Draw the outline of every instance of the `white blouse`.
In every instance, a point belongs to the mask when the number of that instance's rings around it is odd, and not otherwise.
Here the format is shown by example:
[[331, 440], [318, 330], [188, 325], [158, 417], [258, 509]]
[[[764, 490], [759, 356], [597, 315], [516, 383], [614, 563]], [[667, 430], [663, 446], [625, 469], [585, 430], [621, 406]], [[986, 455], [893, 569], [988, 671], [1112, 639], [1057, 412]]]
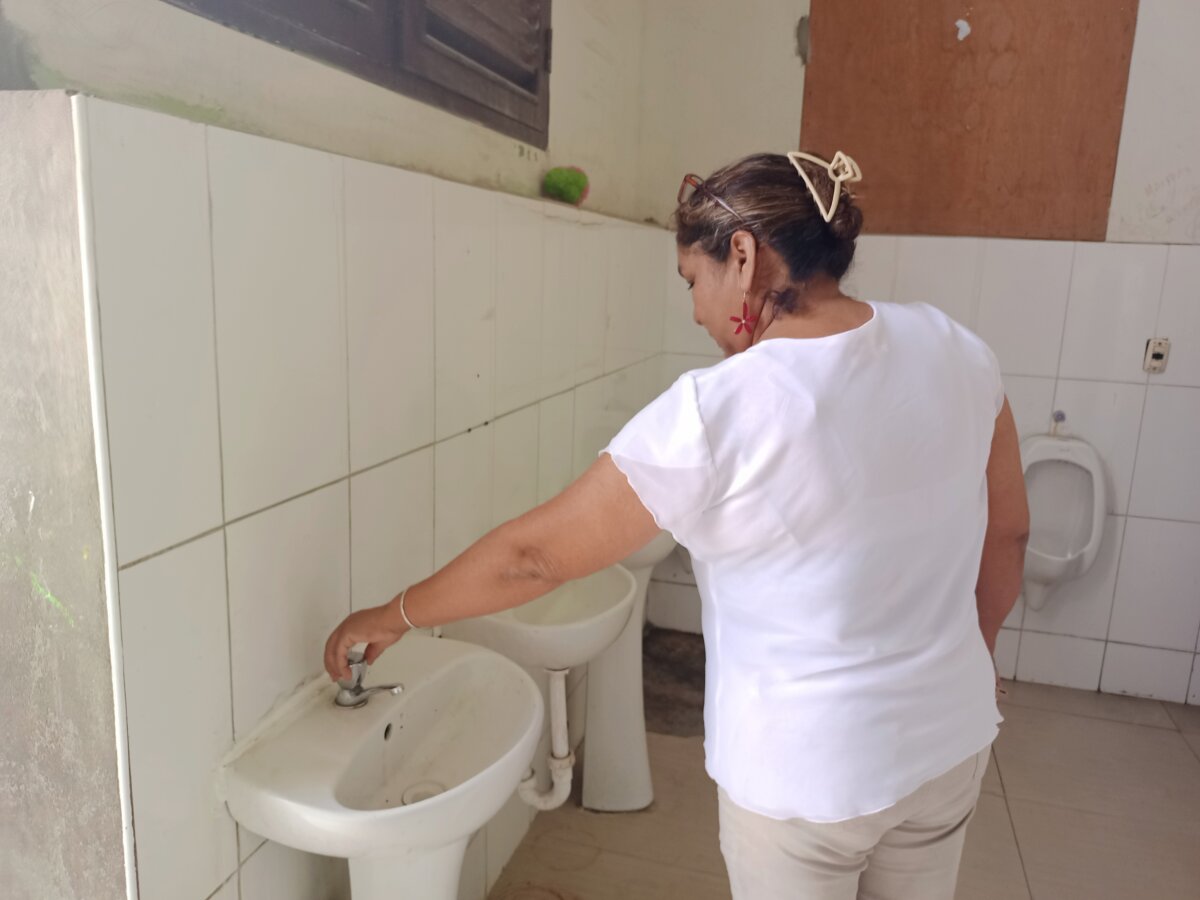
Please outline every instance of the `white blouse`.
[[873, 318], [855, 330], [817, 339], [768, 339], [707, 369], [689, 372], [633, 418], [606, 449], [659, 525], [690, 550], [701, 596], [706, 650], [705, 745], [707, 771], [737, 804], [767, 817], [831, 823], [884, 809], [992, 742], [1001, 718], [995, 702], [993, 666], [978, 624], [975, 594], [987, 517], [986, 466], [1003, 392], [995, 356], [980, 339], [931, 306], [877, 303]]

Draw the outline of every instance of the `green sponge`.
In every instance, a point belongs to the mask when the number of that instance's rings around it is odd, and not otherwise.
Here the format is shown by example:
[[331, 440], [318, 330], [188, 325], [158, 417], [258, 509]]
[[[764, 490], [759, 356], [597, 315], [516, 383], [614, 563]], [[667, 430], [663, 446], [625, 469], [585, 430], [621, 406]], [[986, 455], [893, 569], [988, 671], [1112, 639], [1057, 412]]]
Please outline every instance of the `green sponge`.
[[554, 167], [545, 174], [542, 185], [542, 192], [544, 196], [566, 202], [576, 206], [580, 205], [587, 196], [589, 191], [589, 181], [587, 175], [581, 168], [573, 167]]

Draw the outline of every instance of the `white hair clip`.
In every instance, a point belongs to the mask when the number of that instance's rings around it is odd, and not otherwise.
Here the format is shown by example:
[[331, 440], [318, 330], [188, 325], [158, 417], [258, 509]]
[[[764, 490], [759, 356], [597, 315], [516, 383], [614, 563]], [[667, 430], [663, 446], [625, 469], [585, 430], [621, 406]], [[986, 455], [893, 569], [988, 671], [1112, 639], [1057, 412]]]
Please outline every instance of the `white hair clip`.
[[[841, 196], [843, 182], [855, 183], [862, 180], [862, 176], [858, 164], [849, 156], [840, 151], [835, 154], [832, 161], [826, 161], [814, 155], [796, 151], [792, 151], [786, 155], [803, 179], [811, 194], [824, 220], [829, 223], [836, 212]], [[827, 208], [800, 160], [811, 162], [825, 169], [834, 185], [832, 198]]]

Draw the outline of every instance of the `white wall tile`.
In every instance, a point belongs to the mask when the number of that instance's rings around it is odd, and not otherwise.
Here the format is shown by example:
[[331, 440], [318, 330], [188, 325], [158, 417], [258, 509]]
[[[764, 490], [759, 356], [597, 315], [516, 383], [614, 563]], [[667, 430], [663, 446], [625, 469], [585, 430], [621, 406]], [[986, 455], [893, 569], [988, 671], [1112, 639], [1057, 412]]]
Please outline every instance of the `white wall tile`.
[[212, 204], [213, 256], [226, 515], [233, 519], [346, 475], [349, 467], [346, 350], [340, 275], [341, 165], [333, 156], [274, 141], [212, 128], [208, 132]]
[[578, 273], [572, 269], [568, 252], [572, 231], [576, 227], [558, 218], [547, 216], [543, 224], [544, 235], [540, 383], [543, 396], [560, 393], [574, 386], [576, 362], [576, 333], [579, 302]]
[[1059, 380], [1053, 408], [1065, 412], [1066, 419], [1060, 428], [1059, 434], [1081, 438], [1091, 444], [1101, 457], [1108, 478], [1109, 512], [1122, 514], [1126, 512], [1132, 479], [1145, 392], [1143, 385], [1102, 382]]
[[491, 525], [495, 526], [521, 515], [537, 505], [539, 436], [538, 429], [538, 407], [534, 405], [500, 418], [494, 423], [493, 478]]
[[857, 239], [855, 256], [851, 268], [842, 281], [842, 290], [849, 295], [871, 301], [891, 301], [896, 275], [899, 240], [896, 236], [862, 235]]
[[613, 224], [605, 228], [605, 239], [607, 243], [607, 313], [604, 358], [604, 373], [610, 373], [642, 359], [640, 330], [646, 327], [645, 313], [639, 300], [639, 291], [636, 277], [639, 233], [634, 227], [622, 224]]
[[382, 604], [390, 600], [403, 588], [427, 577], [434, 571], [434, 450], [431, 446], [351, 478], [351, 603], [354, 610]]
[[576, 345], [575, 383], [580, 384], [600, 376], [604, 372], [605, 352], [605, 337], [608, 325], [608, 226], [584, 225], [573, 229], [568, 234], [565, 250], [570, 270], [575, 273], [575, 288], [577, 292]]
[[702, 633], [702, 603], [697, 587], [693, 584], [672, 583], [665, 581], [650, 581], [647, 592], [647, 619], [657, 627], [696, 634]]
[[345, 265], [347, 320], [349, 335], [349, 402], [351, 467], [360, 470], [434, 441], [434, 307], [433, 179], [390, 167], [346, 159], [345, 165]]
[[1173, 522], [1131, 517], [1128, 521], [1109, 636], [1109, 640], [1161, 648], [1194, 651], [1200, 624], [1200, 524]]
[[515, 792], [507, 803], [486, 825], [487, 891], [491, 891], [502, 873], [504, 867], [516, 851], [528, 832], [531, 821], [529, 812], [530, 808]]
[[229, 592], [235, 735], [241, 737], [279, 700], [284, 698], [302, 683], [321, 672], [324, 646], [329, 633], [349, 612], [349, 485], [343, 481], [233, 524], [227, 527]]
[[1015, 676], [1017, 680], [1056, 685], [1086, 690], [1096, 690], [1099, 683], [1105, 642], [1080, 638], [1036, 633], [1025, 630], [1021, 635]]
[[573, 462], [572, 476], [577, 478], [596, 460], [597, 456], [615, 434], [605, 420], [604, 410], [605, 387], [603, 378], [577, 386], [574, 395], [574, 429], [572, 445]]
[[487, 888], [487, 853], [486, 828], [482, 828], [471, 837], [467, 847], [460, 876], [458, 896], [458, 900], [486, 900]]
[[673, 241], [663, 261], [665, 275], [664, 330], [663, 350], [668, 353], [701, 354], [706, 355], [719, 353], [716, 344], [706, 330], [695, 322], [692, 298], [686, 282], [679, 274], [677, 252]]
[[659, 357], [658, 370], [655, 380], [655, 396], [668, 388], [684, 373], [698, 369], [708, 368], [722, 361], [722, 357], [717, 355], [669, 354], [663, 354]]
[[434, 533], [435, 567], [442, 567], [492, 528], [491, 503], [493, 484], [493, 427], [481, 427], [440, 443], [435, 447], [435, 529]]
[[1053, 377], [1057, 374], [1074, 248], [1071, 242], [990, 239], [984, 242], [978, 332], [998, 356], [1002, 372], [1020, 375]]
[[1148, 390], [1130, 502], [1131, 514], [1150, 517], [1180, 519], [1200, 523], [1200, 479], [1196, 472], [1196, 462], [1200, 455], [1200, 388], [1176, 387], [1161, 387], [1152, 385]]
[[636, 334], [637, 348], [642, 359], [653, 357], [662, 351], [665, 338], [665, 311], [667, 292], [667, 285], [662, 276], [662, 259], [674, 256], [674, 233], [655, 227], [642, 226], [635, 229], [635, 277], [634, 290], [638, 299], [641, 325]]
[[541, 376], [543, 343], [543, 223], [541, 213], [502, 198], [497, 202], [496, 311], [495, 413], [501, 415], [534, 402], [542, 396]]
[[1125, 523], [1125, 517], [1109, 515], [1105, 521], [1105, 530], [1098, 555], [1091, 568], [1079, 578], [1062, 583], [1050, 594], [1041, 610], [1026, 608], [1021, 627], [1037, 631], [1104, 640], [1108, 633]]
[[1176, 245], [1168, 248], [1166, 275], [1155, 337], [1166, 337], [1173, 340], [1166, 371], [1149, 377], [1150, 383], [1200, 387], [1200, 246], [1186, 246]]
[[1021, 637], [1021, 632], [1002, 628], [998, 634], [994, 657], [999, 674], [1002, 678], [1011, 679], [1015, 677], [1018, 654], [1018, 649]]
[[1002, 624], [1002, 628], [1011, 629], [1021, 629], [1023, 624], [1027, 607], [1020, 595], [1010, 610]]
[[892, 300], [899, 302], [924, 302], [937, 307], [967, 328], [975, 329], [978, 315], [979, 280], [984, 240], [977, 238], [917, 237], [900, 237], [898, 241], [897, 273]]
[[239, 889], [239, 882], [237, 878], [231, 878], [212, 896], [211, 900], [239, 900], [240, 896]]
[[1080, 243], [1076, 246], [1059, 373], [1061, 377], [1144, 383], [1146, 379], [1142, 366], [1146, 339], [1153, 336], [1165, 272], [1166, 248], [1162, 246], [1092, 243]]
[[1034, 434], [1043, 434], [1050, 431], [1055, 389], [1055, 379], [1048, 378], [1005, 375], [1002, 380], [1019, 435], [1021, 439]]
[[572, 480], [572, 445], [574, 430], [574, 391], [543, 400], [539, 405], [538, 442], [538, 481], [537, 502], [544, 502], [561, 492]]
[[493, 193], [448, 182], [436, 181], [434, 195], [435, 217], [435, 403], [436, 435], [439, 440], [489, 420], [494, 412], [496, 321], [496, 243], [497, 199]]
[[273, 843], [268, 843], [244, 864], [241, 875], [241, 900], [349, 900], [350, 892], [348, 864], [346, 860], [309, 854]]
[[146, 900], [171, 900], [179, 896], [205, 897], [237, 868], [235, 826], [212, 789], [213, 772], [232, 743], [228, 623], [226, 605], [224, 537], [219, 531], [125, 570], [119, 574], [125, 689], [140, 894]]
[[576, 389], [574, 449], [576, 478], [595, 461], [599, 453], [632, 417], [651, 400], [659, 368], [657, 360], [649, 360], [644, 363], [618, 371]]
[[1111, 643], [1107, 646], [1100, 688], [1107, 693], [1128, 694], [1175, 702], [1185, 702], [1194, 656], [1193, 652], [1181, 652]]
[[1187, 704], [1200, 705], [1200, 654], [1197, 654], [1198, 658], [1194, 658], [1191, 679], [1188, 691]]
[[119, 563], [128, 563], [222, 524], [222, 509], [206, 153], [204, 127], [163, 115], [89, 99], [88, 110], [95, 244], [109, 440]]

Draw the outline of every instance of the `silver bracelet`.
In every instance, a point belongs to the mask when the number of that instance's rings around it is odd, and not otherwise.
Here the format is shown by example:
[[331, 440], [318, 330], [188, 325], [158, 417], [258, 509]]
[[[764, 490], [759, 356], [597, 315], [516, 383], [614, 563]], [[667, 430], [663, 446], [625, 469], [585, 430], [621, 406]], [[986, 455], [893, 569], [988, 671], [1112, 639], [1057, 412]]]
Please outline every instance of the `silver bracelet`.
[[399, 609], [403, 620], [410, 630], [419, 630], [418, 626], [414, 625], [409, 618], [405, 610], [404, 603], [409, 588], [407, 587], [401, 591], [399, 599]]

